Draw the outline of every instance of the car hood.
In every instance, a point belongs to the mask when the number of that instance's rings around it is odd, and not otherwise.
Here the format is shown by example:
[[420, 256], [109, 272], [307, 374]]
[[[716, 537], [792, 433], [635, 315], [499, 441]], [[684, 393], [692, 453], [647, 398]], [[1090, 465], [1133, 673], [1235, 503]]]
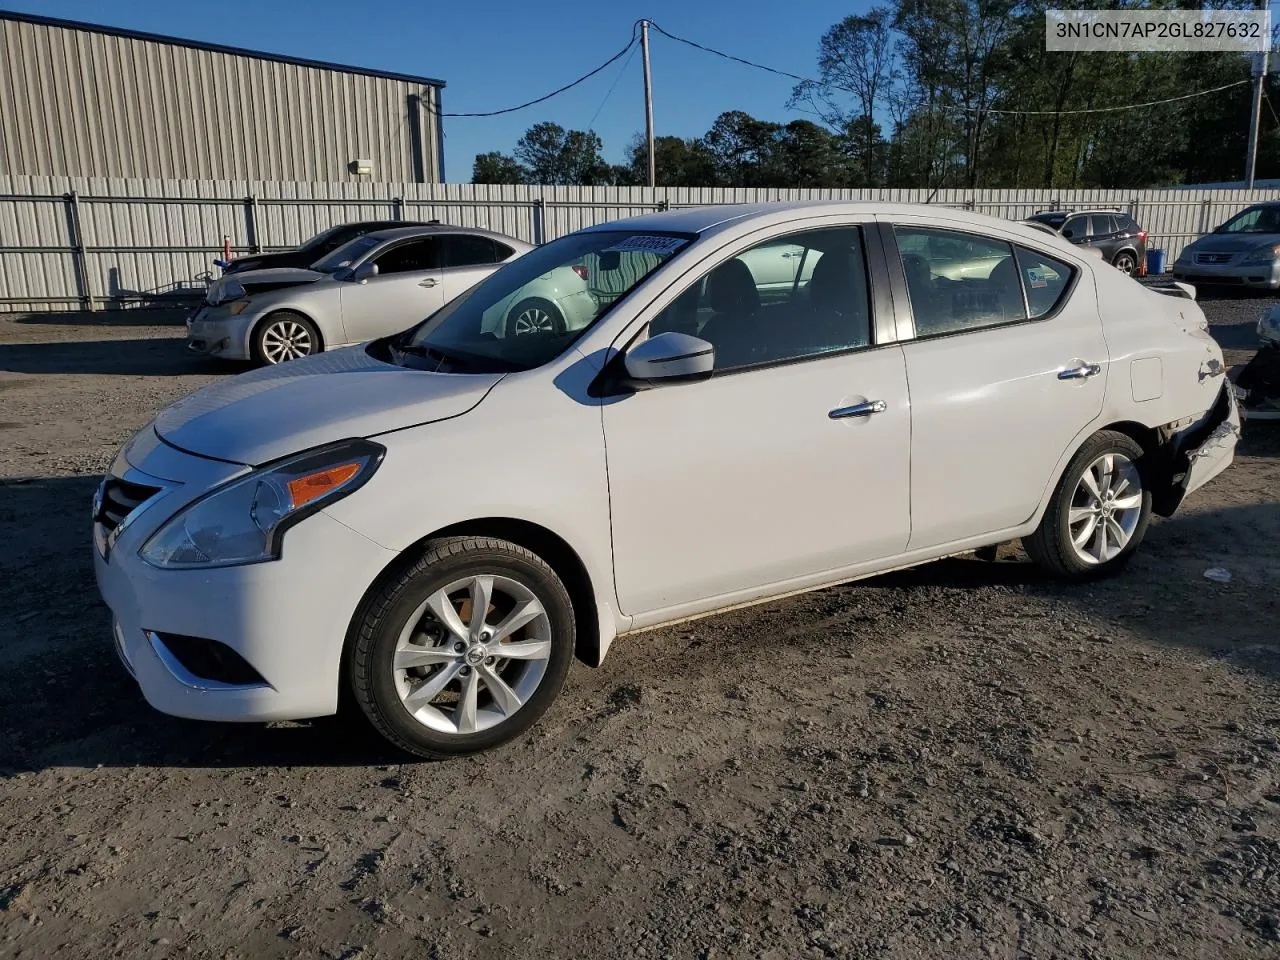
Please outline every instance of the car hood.
[[365, 437], [458, 416], [472, 409], [502, 377], [502, 373], [478, 375], [428, 372], [401, 367], [375, 359], [360, 345], [254, 370], [202, 388], [163, 410], [154, 421], [154, 430], [167, 444], [195, 454], [253, 466], [309, 448], [350, 437]]
[[273, 289], [309, 284], [332, 279], [329, 274], [303, 268], [285, 267], [279, 267], [243, 271], [218, 278], [210, 286], [206, 298], [209, 303], [219, 302], [228, 286], [237, 284], [249, 292], [262, 288]]
[[1262, 246], [1280, 243], [1280, 234], [1272, 233], [1238, 233], [1236, 234], [1209, 234], [1198, 239], [1189, 245], [1187, 249], [1199, 253], [1236, 253]]

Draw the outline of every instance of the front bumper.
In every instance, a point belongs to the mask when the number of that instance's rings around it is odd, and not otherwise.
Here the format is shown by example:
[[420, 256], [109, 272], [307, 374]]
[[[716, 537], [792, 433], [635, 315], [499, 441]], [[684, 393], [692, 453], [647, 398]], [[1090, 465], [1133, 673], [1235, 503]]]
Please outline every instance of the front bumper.
[[199, 354], [227, 359], [249, 359], [248, 331], [253, 321], [244, 314], [232, 317], [227, 308], [204, 305], [186, 321], [188, 350]]
[[1172, 272], [1175, 279], [1202, 285], [1225, 285], [1259, 289], [1277, 289], [1280, 285], [1280, 265], [1270, 263], [1249, 265], [1228, 264], [1220, 265], [1199, 264], [1179, 259], [1173, 266]]
[[[118, 461], [111, 472], [130, 483], [157, 488], [160, 492], [134, 511], [111, 544], [95, 519], [94, 568], [99, 591], [111, 612], [114, 649], [150, 704], [160, 712], [195, 719], [237, 721], [296, 719], [332, 714], [337, 709], [340, 662], [349, 623], [367, 588], [395, 555], [322, 512], [304, 520], [286, 533], [280, 560], [234, 567], [199, 570], [166, 570], [153, 567], [138, 556], [138, 549], [163, 522], [214, 484], [241, 471], [156, 444], [152, 465], [167, 480]], [[166, 643], [164, 637], [199, 638], [225, 645], [257, 673], [253, 682], [227, 682], [194, 673]]]

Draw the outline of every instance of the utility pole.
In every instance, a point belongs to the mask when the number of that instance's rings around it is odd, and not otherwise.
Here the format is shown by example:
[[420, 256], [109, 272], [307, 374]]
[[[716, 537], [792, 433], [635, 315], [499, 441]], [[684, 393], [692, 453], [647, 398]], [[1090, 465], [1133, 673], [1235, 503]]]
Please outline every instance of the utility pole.
[[[1268, 49], [1255, 55], [1253, 59], [1253, 89], [1250, 116], [1250, 125], [1246, 163], [1246, 178], [1248, 188], [1252, 189], [1255, 184], [1256, 163], [1263, 92], [1269, 66], [1269, 58], [1270, 38], [1268, 38]], [[1266, 0], [1259, 0], [1259, 8], [1266, 10]]]
[[648, 187], [656, 186], [656, 171], [651, 80], [649, 50], [649, 20], [641, 20], [641, 45], [642, 49], [646, 123]]

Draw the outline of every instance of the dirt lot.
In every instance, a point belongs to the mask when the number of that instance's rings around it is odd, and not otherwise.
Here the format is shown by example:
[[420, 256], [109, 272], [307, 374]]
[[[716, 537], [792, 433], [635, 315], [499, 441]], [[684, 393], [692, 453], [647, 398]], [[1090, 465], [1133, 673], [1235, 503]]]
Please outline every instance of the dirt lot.
[[[1249, 425], [1236, 465], [1150, 533], [1143, 551], [1122, 578], [1089, 588], [1066, 588], [1042, 578], [1011, 551], [996, 565], [965, 558], [618, 642], [603, 669], [575, 668], [563, 695], [531, 736], [496, 754], [450, 764], [404, 763], [366, 732], [334, 722], [227, 727], [175, 720], [150, 711], [114, 657], [91, 573], [88, 506], [93, 487], [117, 446], [161, 406], [226, 372], [183, 355], [180, 324], [133, 312], [100, 319], [52, 315], [0, 320], [0, 821], [0, 954], [13, 957], [761, 957], [1238, 958], [1280, 955], [1280, 424]], [[1231, 363], [1246, 359], [1261, 299], [1205, 301]], [[1227, 585], [1203, 578], [1213, 565], [1232, 571]]]

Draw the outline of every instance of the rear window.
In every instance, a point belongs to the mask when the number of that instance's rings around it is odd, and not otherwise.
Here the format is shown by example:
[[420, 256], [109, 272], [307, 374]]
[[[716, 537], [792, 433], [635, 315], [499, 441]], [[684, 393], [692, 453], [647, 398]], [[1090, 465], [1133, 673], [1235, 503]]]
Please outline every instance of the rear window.
[[1060, 228], [1064, 222], [1066, 218], [1065, 214], [1042, 214], [1029, 218], [1038, 222], [1046, 224], [1056, 229]]
[[1030, 319], [1042, 318], [1055, 310], [1064, 298], [1073, 274], [1073, 268], [1061, 261], [1042, 253], [1018, 246], [1015, 251], [1026, 297]]

